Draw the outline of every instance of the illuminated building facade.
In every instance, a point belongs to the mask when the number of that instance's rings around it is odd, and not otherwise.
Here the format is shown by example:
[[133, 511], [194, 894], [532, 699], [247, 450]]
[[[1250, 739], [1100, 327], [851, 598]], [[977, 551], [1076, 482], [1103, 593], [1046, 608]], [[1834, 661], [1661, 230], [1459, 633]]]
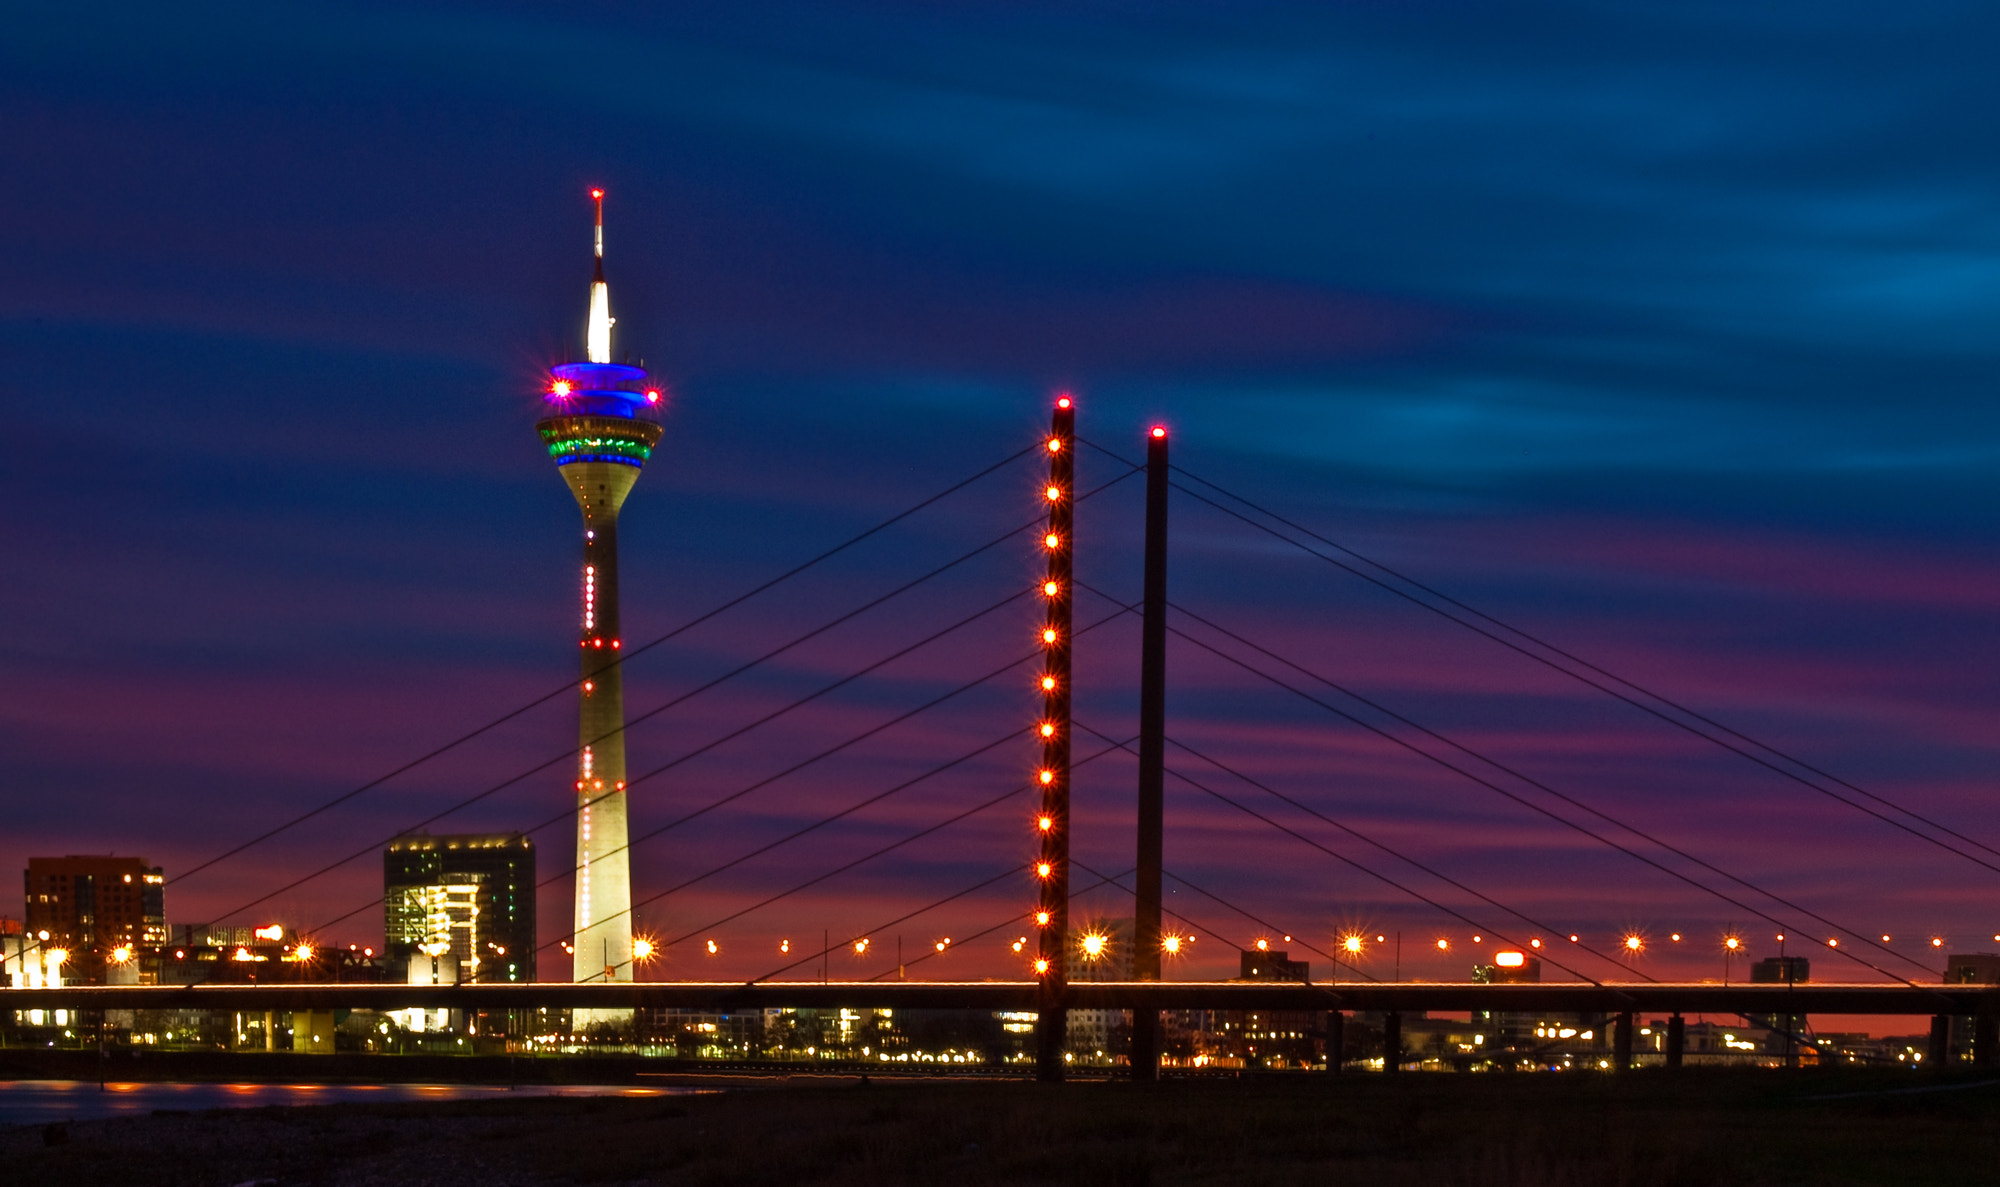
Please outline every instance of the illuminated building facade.
[[107, 967], [121, 952], [127, 961], [139, 947], [165, 943], [168, 937], [163, 904], [164, 878], [161, 870], [136, 857], [80, 856], [30, 858], [25, 875], [24, 937], [30, 947], [37, 947], [45, 969], [51, 959], [61, 966], [61, 982], [72, 984], [100, 984], [106, 981]]
[[[578, 765], [574, 788], [578, 802], [572, 975], [575, 981], [630, 981], [633, 971], [632, 926], [618, 584], [617, 532], [620, 509], [664, 432], [656, 418], [661, 397], [642, 367], [612, 360], [608, 289], [603, 270], [602, 190], [593, 190], [597, 206], [596, 257], [586, 332], [586, 361], [558, 364], [550, 369], [538, 433], [582, 512], [580, 647], [581, 653]], [[578, 1012], [576, 1023], [624, 1020], [630, 1012]]]
[[464, 980], [478, 982], [525, 982], [535, 980], [536, 917], [535, 912], [536, 858], [532, 841], [522, 833], [398, 837], [384, 851], [384, 901], [386, 954], [392, 967], [421, 955], [426, 960], [450, 956]]

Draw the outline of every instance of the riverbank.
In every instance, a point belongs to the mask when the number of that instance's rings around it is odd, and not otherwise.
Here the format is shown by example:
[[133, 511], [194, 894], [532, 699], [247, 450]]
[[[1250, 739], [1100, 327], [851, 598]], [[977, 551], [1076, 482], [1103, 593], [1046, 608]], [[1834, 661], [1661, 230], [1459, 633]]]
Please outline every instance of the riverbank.
[[479, 1184], [483, 1187], [664, 1181], [690, 1185], [919, 1183], [1128, 1185], [1364, 1182], [1373, 1186], [1621, 1184], [1627, 1187], [1709, 1184], [1957, 1184], [1986, 1181], [2000, 1161], [2000, 1084], [1977, 1076], [1923, 1078], [1872, 1071], [1801, 1074], [1730, 1072], [1668, 1075], [1424, 1076], [1079, 1084], [852, 1082], [676, 1097], [564, 1097], [177, 1112], [0, 1132], [0, 1156], [16, 1181], [91, 1184]]

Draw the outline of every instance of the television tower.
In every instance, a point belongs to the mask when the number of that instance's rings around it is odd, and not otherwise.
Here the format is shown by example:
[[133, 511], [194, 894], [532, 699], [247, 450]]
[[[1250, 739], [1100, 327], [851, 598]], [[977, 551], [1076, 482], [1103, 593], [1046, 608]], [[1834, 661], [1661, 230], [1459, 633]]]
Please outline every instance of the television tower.
[[[620, 509], [664, 431], [656, 418], [662, 394], [640, 366], [612, 361], [608, 289], [603, 268], [603, 190], [591, 190], [596, 207], [595, 264], [585, 339], [587, 361], [551, 366], [537, 431], [582, 510], [580, 723], [577, 777], [577, 850], [575, 880], [574, 981], [631, 981], [634, 956], [632, 929], [618, 582], [617, 526]], [[578, 1011], [573, 1024], [621, 1020], [627, 1011]]]

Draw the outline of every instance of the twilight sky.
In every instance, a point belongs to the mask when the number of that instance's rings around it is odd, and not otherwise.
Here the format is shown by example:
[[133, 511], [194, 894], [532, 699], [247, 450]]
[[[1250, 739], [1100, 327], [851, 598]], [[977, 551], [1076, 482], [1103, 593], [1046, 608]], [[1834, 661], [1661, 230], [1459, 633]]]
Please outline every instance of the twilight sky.
[[[608, 188], [607, 260], [620, 350], [641, 355], [670, 389], [666, 439], [626, 509], [625, 638], [647, 641], [1036, 440], [1055, 391], [1075, 391], [1085, 438], [1134, 459], [1146, 425], [1170, 425], [1178, 465], [1502, 620], [1986, 845], [2000, 756], [2000, 411], [2000, 86], [1990, 5], [1661, 4], [682, 4], [663, 17], [638, 4], [39, 6], [0, 38], [0, 392], [14, 427], [0, 591], [0, 868], [43, 853], [136, 852], [176, 874], [574, 679], [576, 511], [533, 434], [540, 367], [581, 353], [592, 183]], [[1824, 950], [1828, 936], [1893, 935], [1869, 961], [1900, 975], [1997, 942], [2000, 854], [1966, 860], [1701, 741], [1177, 493], [1171, 583], [1176, 604], [1510, 768], [1481, 776], [1550, 816], [1412, 755], [1181, 637], [1172, 642], [1169, 734], [1238, 773], [1169, 750], [1174, 770], [1470, 918], [1453, 918], [1170, 776], [1167, 868], [1255, 919], [1171, 881], [1170, 905], [1205, 930], [1174, 975], [1224, 975], [1255, 936], [1327, 948], [1343, 927], [1402, 936], [1401, 973], [1457, 980], [1493, 937], [1565, 936], [1561, 960], [1596, 978], [1634, 973], [1565, 944], [1644, 933], [1643, 975], [1719, 976], [1724, 929], [1740, 926], [1755, 954], [1815, 945], [1816, 976], [1879, 977]], [[1025, 794], [726, 924], [723, 917], [1007, 791], [1034, 763], [1025, 666], [636, 846], [641, 928], [675, 944], [650, 976], [755, 977], [825, 935], [876, 937], [856, 977], [993, 927], [912, 976], [1014, 976], [1029, 879]], [[902, 714], [1031, 650], [1035, 606], [1021, 599], [737, 739], [709, 742], [1025, 588], [1038, 557], [1020, 536], [631, 730], [634, 810], [643, 834]], [[381, 842], [573, 745], [574, 702], [562, 697], [167, 892], [174, 921], [210, 920], [349, 853], [361, 858], [230, 918], [291, 921], [338, 942], [376, 940]], [[627, 711], [641, 714], [1023, 523], [1039, 509], [1031, 458], [631, 661]], [[1137, 622], [1125, 616], [1079, 640], [1079, 755], [1136, 727]], [[1077, 770], [1077, 859], [1108, 875], [1129, 868], [1134, 762], [1114, 752]], [[1082, 580], [1136, 600], [1141, 490], [1127, 480], [1080, 508]], [[528, 828], [561, 815], [571, 774], [561, 760], [432, 825], [433, 831]], [[979, 755], [725, 873], [681, 884], [794, 829], [996, 742]], [[1563, 826], [1573, 820], [1739, 901], [1731, 904]], [[1319, 685], [1313, 695], [1443, 755], [1443, 745]], [[573, 835], [565, 820], [536, 833], [545, 876], [568, 866]], [[1238, 778], [1242, 775], [1464, 884], [1455, 887]], [[1181, 616], [1175, 627], [1276, 674], [1280, 664]], [[567, 934], [569, 881], [542, 893], [543, 940]], [[1013, 868], [1023, 871], [913, 919], [887, 921]], [[1086, 488], [1124, 472], [1107, 452], [1085, 451]], [[1079, 897], [1081, 918], [1130, 911], [1102, 888]]]

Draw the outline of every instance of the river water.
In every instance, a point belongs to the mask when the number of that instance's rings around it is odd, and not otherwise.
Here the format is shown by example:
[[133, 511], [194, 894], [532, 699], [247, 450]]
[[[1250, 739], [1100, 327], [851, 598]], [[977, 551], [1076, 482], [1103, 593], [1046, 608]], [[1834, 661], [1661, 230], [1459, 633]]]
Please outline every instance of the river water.
[[0, 1082], [0, 1127], [147, 1114], [159, 1109], [186, 1111], [220, 1108], [311, 1105], [354, 1102], [382, 1102], [496, 1099], [529, 1095], [652, 1097], [685, 1094], [708, 1090], [672, 1087], [538, 1085], [509, 1088], [503, 1085], [309, 1084], [135, 1082], [108, 1081], [101, 1089], [96, 1082], [25, 1080]]

